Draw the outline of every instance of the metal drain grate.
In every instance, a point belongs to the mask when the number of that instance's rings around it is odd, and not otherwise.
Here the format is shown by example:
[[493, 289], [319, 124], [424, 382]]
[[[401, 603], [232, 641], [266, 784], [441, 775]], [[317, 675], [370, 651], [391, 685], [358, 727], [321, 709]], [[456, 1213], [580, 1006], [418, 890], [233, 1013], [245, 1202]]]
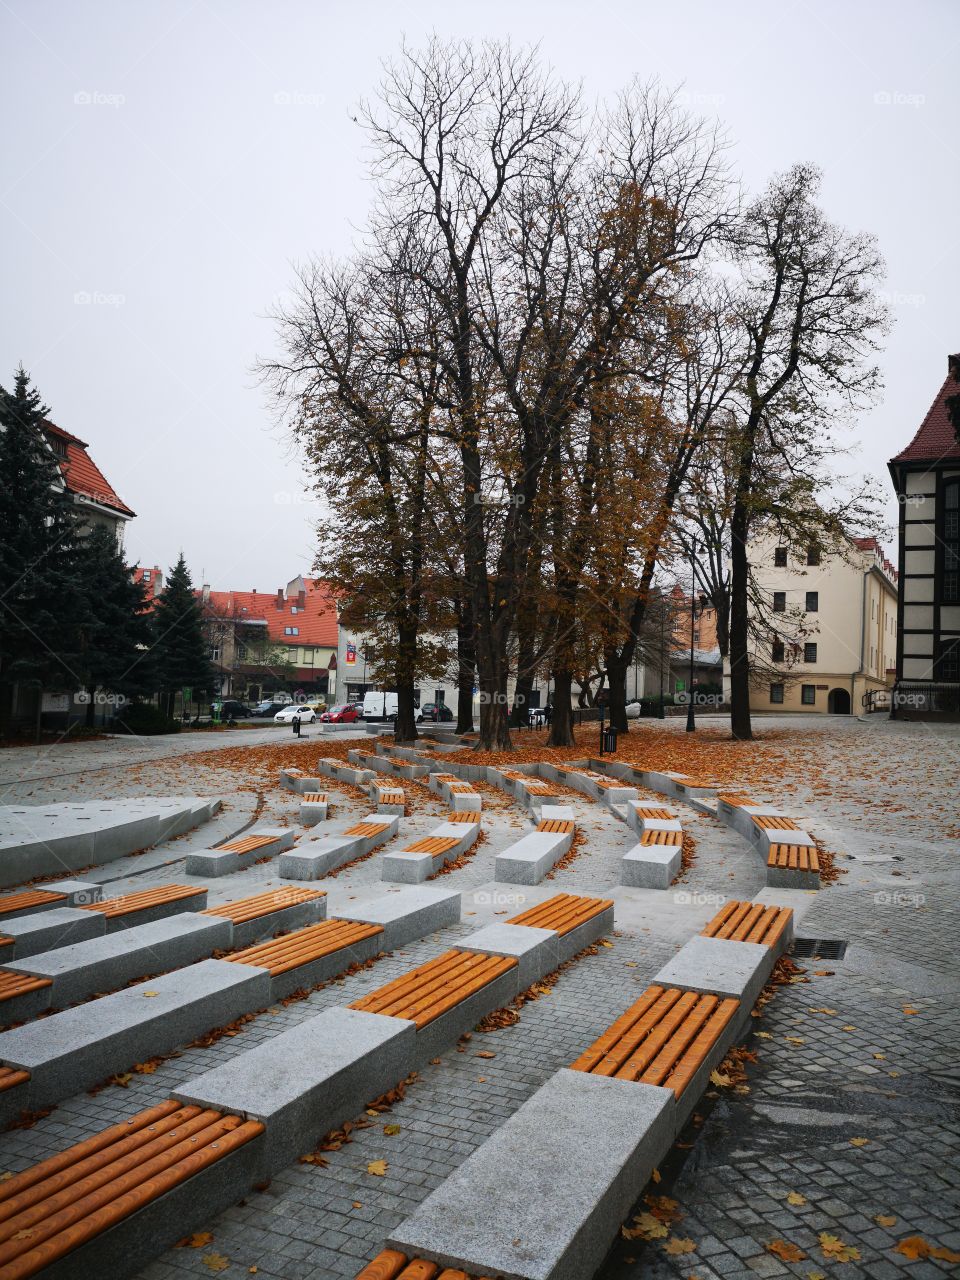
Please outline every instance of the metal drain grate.
[[793, 949], [793, 955], [799, 958], [833, 960], [839, 960], [844, 957], [848, 944], [846, 940], [826, 939], [818, 939], [797, 937], [794, 942]]

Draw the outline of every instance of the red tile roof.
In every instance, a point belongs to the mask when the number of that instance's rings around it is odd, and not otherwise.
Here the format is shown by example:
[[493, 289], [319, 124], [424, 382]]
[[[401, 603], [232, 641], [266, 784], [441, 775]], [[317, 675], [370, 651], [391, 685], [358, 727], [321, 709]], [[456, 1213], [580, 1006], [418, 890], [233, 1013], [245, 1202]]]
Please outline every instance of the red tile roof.
[[949, 356], [949, 373], [913, 439], [902, 452], [893, 458], [892, 462], [928, 461], [935, 462], [945, 459], [960, 458], [960, 445], [955, 427], [949, 418], [945, 401], [947, 397], [960, 394], [960, 355]]
[[[241, 621], [265, 622], [270, 639], [280, 644], [329, 647], [336, 650], [338, 641], [338, 626], [336, 609], [327, 584], [318, 580], [306, 579], [305, 604], [303, 610], [299, 606], [298, 596], [284, 596], [278, 608], [278, 596], [259, 592], [209, 591], [209, 606], [215, 613]], [[297, 635], [285, 635], [285, 627], [297, 627]]]
[[864, 551], [873, 551], [881, 562], [884, 569], [894, 582], [899, 578], [897, 571], [887, 557], [878, 541], [875, 537], [855, 537], [851, 540], [860, 549]]
[[111, 508], [128, 517], [133, 517], [136, 513], [124, 503], [88, 454], [86, 442], [60, 428], [50, 421], [44, 421], [44, 429], [51, 442], [59, 441], [66, 451], [66, 457], [57, 452], [56, 456], [67, 491], [89, 499], [103, 506]]

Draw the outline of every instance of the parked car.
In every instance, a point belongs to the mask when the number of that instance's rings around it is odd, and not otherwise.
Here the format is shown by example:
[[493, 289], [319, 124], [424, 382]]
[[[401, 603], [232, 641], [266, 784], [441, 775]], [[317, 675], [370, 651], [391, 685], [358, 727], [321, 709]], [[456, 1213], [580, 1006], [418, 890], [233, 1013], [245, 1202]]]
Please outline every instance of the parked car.
[[330, 723], [355, 723], [361, 719], [361, 709], [358, 703], [336, 705], [323, 712], [319, 717], [321, 722]]
[[256, 717], [261, 717], [265, 718], [273, 716], [278, 711], [282, 709], [286, 704], [272, 699], [268, 699], [260, 702], [254, 709], [252, 714]]
[[327, 703], [322, 699], [311, 699], [301, 705], [306, 708], [312, 709], [318, 716], [327, 711]]
[[317, 713], [311, 708], [298, 703], [285, 707], [275, 713], [274, 718], [275, 723], [292, 723], [294, 719], [299, 718], [302, 723], [311, 724], [317, 719]]
[[[250, 707], [239, 701], [228, 699], [220, 702], [219, 707], [220, 717], [224, 720], [245, 717], [249, 717], [254, 714]], [[214, 706], [219, 705], [215, 703]]]
[[395, 720], [398, 709], [396, 693], [372, 691], [365, 693], [362, 706], [362, 715], [364, 720], [374, 719]]
[[416, 717], [417, 722], [449, 722], [454, 720], [453, 712], [446, 704], [429, 702], [422, 705]]

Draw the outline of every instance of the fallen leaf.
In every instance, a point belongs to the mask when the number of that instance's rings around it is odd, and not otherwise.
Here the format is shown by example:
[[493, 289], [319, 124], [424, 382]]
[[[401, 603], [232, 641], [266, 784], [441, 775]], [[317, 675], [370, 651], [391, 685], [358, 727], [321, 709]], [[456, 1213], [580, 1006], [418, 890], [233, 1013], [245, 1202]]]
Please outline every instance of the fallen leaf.
[[205, 1246], [211, 1242], [214, 1238], [212, 1232], [196, 1232], [185, 1237], [176, 1243], [175, 1248], [200, 1248]]
[[768, 1038], [772, 1038], [772, 1034], [768, 1032], [758, 1030], [754, 1033], [757, 1037], [766, 1039]]
[[201, 1262], [212, 1271], [219, 1272], [227, 1269], [230, 1264], [228, 1258], [221, 1254], [213, 1253], [202, 1257]]
[[880, 1226], [887, 1228], [894, 1226], [897, 1220], [896, 1216], [892, 1215], [885, 1215], [881, 1214], [875, 1216], [873, 1220]]
[[694, 1252], [696, 1247], [694, 1241], [688, 1238], [671, 1237], [662, 1247], [666, 1253], [676, 1256]]
[[367, 1173], [376, 1176], [384, 1176], [388, 1167], [388, 1161], [381, 1159], [370, 1161], [367, 1166]]
[[716, 1070], [710, 1072], [710, 1081], [714, 1084], [720, 1087], [729, 1087], [732, 1081], [730, 1076], [722, 1074]]
[[919, 1010], [910, 1006], [904, 1006], [903, 1009], [903, 1013], [908, 1016], [915, 1015], [919, 1015]]
[[0, 1174], [0, 1182], [3, 1182], [13, 1178], [14, 1174], [9, 1171]]
[[867, 1138], [863, 1137], [855, 1137], [849, 1140], [850, 1145], [860, 1148], [866, 1146], [871, 1141]]
[[492, 1059], [496, 1057], [496, 1053], [488, 1050], [481, 1051], [478, 1051], [475, 1056], [484, 1059]]
[[787, 1203], [797, 1206], [805, 1205], [807, 1202], [806, 1198], [801, 1194], [794, 1191], [790, 1191], [787, 1196]]
[[860, 1253], [856, 1247], [846, 1244], [837, 1236], [827, 1232], [821, 1232], [818, 1237], [821, 1249], [828, 1260], [842, 1263], [860, 1260]]
[[953, 1263], [960, 1262], [960, 1255], [944, 1247], [932, 1245], [922, 1236], [906, 1237], [893, 1247], [895, 1251], [900, 1253], [909, 1260], [913, 1261], [930, 1258]]
[[144, 998], [154, 997], [160, 994], [154, 990], [149, 990], [142, 993]]
[[659, 1184], [661, 1181], [661, 1176], [658, 1169], [654, 1168], [651, 1174], [651, 1179], [655, 1184]]
[[384, 1133], [388, 1136], [395, 1136], [401, 1132], [401, 1126], [397, 1124], [391, 1124], [384, 1126]]
[[669, 1227], [647, 1211], [636, 1216], [633, 1220], [635, 1225], [631, 1228], [623, 1227], [621, 1232], [625, 1239], [634, 1239], [639, 1238], [650, 1241], [669, 1236]]
[[788, 1036], [785, 1038], [787, 1042], [797, 1045], [805, 1045], [805, 1040], [801, 1038]]
[[886, 1055], [882, 1053], [875, 1053], [872, 1055], [875, 1060], [886, 1060]]
[[765, 1245], [766, 1251], [778, 1257], [784, 1261], [799, 1261], [804, 1259], [808, 1256], [796, 1245], [782, 1239], [776, 1239]]

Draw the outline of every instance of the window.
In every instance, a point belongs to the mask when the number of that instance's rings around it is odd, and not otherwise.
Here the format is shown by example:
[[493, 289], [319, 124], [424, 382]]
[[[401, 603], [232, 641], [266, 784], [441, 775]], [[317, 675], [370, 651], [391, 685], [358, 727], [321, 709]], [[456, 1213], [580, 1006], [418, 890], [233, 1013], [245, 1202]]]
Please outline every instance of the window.
[[211, 647], [209, 657], [212, 662], [219, 662], [221, 658], [221, 649], [218, 647]]
[[960, 681], [960, 639], [952, 638], [940, 642], [938, 656], [935, 666], [935, 678], [941, 681], [954, 683]]
[[773, 661], [779, 663], [784, 661], [785, 657], [785, 649], [783, 640], [774, 640], [772, 643], [772, 650], [771, 655]]
[[299, 634], [299, 628], [294, 626], [286, 626], [284, 629], [284, 634], [287, 636], [295, 636]]
[[783, 704], [784, 700], [784, 685], [781, 683], [772, 683], [770, 686], [770, 700], [771, 704]]
[[807, 591], [805, 597], [805, 612], [817, 612], [819, 608], [819, 593], [815, 591]]
[[804, 644], [804, 662], [808, 664], [815, 664], [817, 661], [817, 643], [813, 642], [808, 642]]
[[960, 603], [960, 480], [951, 480], [944, 485], [943, 534], [943, 564], [941, 598], [944, 603]]
[[779, 546], [775, 548], [774, 557], [774, 563], [776, 567], [787, 567], [787, 548], [784, 546]]
[[786, 608], [786, 591], [775, 591], [773, 594], [773, 612], [785, 612]]
[[814, 685], [801, 685], [801, 701], [802, 705], [815, 705], [816, 699], [816, 689]]
[[807, 551], [806, 562], [808, 566], [819, 566], [821, 562], [821, 553], [820, 549], [817, 545], [813, 544], [808, 547]]

